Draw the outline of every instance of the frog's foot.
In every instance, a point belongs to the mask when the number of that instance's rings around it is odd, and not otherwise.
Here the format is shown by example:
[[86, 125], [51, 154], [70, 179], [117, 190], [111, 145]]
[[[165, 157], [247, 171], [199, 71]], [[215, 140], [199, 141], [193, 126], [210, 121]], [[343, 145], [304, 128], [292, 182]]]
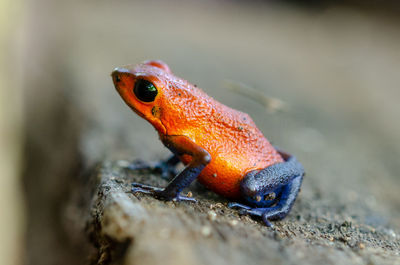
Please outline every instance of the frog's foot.
[[234, 208], [244, 210], [248, 210], [252, 209], [252, 208], [246, 205], [240, 203], [234, 202], [230, 202], [229, 204], [228, 202], [228, 207], [230, 208]]
[[[230, 208], [234, 208], [239, 209], [239, 213], [242, 215], [250, 215], [255, 216], [262, 217], [264, 213], [268, 211], [271, 208], [252, 208], [246, 205], [239, 203], [234, 202], [232, 203], [228, 203], [228, 207]], [[273, 226], [268, 220], [268, 218], [263, 219], [264, 223], [269, 227], [273, 227]]]
[[190, 197], [179, 194], [175, 196], [171, 196], [166, 193], [165, 189], [148, 185], [137, 183], [132, 183], [132, 190], [131, 188], [132, 193], [137, 193], [150, 194], [159, 199], [165, 200], [168, 201], [172, 200], [173, 201], [185, 201], [196, 202], [198, 201], [194, 198]]
[[279, 220], [283, 219], [287, 214], [288, 213], [278, 207], [274, 206], [276, 207], [262, 208], [253, 208], [243, 209], [245, 208], [240, 209], [239, 213], [245, 215], [249, 215], [254, 216], [261, 217], [263, 221], [267, 227], [273, 227], [273, 224], [269, 221]]
[[233, 204], [233, 206], [240, 209], [240, 213], [245, 214], [262, 217], [265, 224], [270, 227], [271, 225], [270, 221], [283, 219], [290, 211], [300, 189], [304, 173], [304, 170], [300, 163], [293, 157], [287, 156], [288, 157], [283, 156], [286, 161], [282, 163], [275, 164], [259, 171], [250, 171], [241, 182], [241, 196], [245, 202], [252, 206], [252, 208], [245, 205], [237, 204]]
[[132, 193], [136, 193], [151, 194], [155, 194], [155, 192], [159, 192], [163, 190], [162, 188], [152, 186], [138, 183], [132, 183], [132, 190], [131, 188]]

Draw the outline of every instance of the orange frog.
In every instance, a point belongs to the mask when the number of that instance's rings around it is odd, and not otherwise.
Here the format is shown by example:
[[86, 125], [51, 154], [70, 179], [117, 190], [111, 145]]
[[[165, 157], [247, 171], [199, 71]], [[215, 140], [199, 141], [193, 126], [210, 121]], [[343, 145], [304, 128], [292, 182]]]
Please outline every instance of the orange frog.
[[165, 188], [159, 188], [133, 182], [133, 192], [149, 193], [163, 200], [196, 200], [179, 194], [183, 189], [196, 179], [206, 187], [223, 196], [243, 203], [229, 203], [230, 207], [240, 208], [241, 212], [257, 216], [261, 216], [266, 225], [271, 226], [269, 221], [282, 219], [288, 214], [299, 192], [304, 172], [302, 165], [292, 156], [284, 152], [276, 150], [262, 134], [250, 117], [246, 114], [228, 107], [215, 100], [194, 85], [174, 75], [166, 64], [161, 61], [147, 61], [139, 65], [116, 68], [112, 73], [113, 82], [121, 97], [132, 110], [152, 124], [157, 131], [162, 142], [175, 155], [168, 160], [160, 164], [160, 168], [169, 171], [181, 160], [186, 166], [184, 170], [175, 176]]

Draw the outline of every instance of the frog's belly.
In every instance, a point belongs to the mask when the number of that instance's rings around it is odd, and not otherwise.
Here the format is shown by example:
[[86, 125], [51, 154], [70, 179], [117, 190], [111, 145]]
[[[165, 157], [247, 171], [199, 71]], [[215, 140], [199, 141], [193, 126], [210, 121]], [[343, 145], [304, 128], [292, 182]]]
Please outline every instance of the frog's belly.
[[240, 183], [249, 170], [244, 169], [239, 167], [235, 164], [227, 163], [228, 161], [213, 161], [203, 170], [198, 178], [199, 182], [211, 190], [221, 195], [232, 199], [236, 199], [240, 197]]
[[[240, 183], [247, 173], [253, 170], [259, 170], [268, 167], [268, 166], [282, 161], [283, 160], [278, 153], [270, 154], [263, 154], [248, 156], [245, 152], [240, 156], [236, 156], [231, 153], [220, 154], [210, 153], [212, 160], [202, 171], [198, 178], [199, 182], [211, 190], [227, 198], [236, 199], [240, 198]], [[180, 158], [185, 164], [189, 163], [191, 159], [190, 157], [185, 155]]]

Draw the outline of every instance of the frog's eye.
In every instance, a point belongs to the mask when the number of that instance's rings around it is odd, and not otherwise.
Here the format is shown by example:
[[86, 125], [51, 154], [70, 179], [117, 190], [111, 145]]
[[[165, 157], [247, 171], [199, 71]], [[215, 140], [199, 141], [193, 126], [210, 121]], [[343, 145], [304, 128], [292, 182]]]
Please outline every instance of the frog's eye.
[[155, 86], [150, 82], [146, 80], [142, 79], [137, 79], [135, 83], [134, 92], [134, 93], [138, 99], [144, 102], [150, 102], [154, 101], [155, 97], [156, 97], [158, 92]]

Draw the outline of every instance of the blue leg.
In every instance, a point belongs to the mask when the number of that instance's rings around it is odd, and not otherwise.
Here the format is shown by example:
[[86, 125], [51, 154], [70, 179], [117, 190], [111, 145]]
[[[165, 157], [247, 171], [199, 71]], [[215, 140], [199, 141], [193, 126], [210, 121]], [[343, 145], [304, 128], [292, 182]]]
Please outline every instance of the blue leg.
[[230, 202], [229, 204], [228, 202], [228, 207], [231, 208], [239, 208], [244, 210], [248, 210], [252, 209], [251, 207], [240, 203], [234, 202]]
[[153, 194], [157, 198], [165, 200], [185, 200], [196, 201], [192, 198], [190, 198], [180, 195], [180, 192], [187, 187], [193, 182], [208, 163], [210, 162], [211, 158], [208, 152], [199, 146], [195, 144], [192, 140], [185, 136], [174, 135], [176, 136], [166, 136], [162, 139], [164, 144], [175, 154], [187, 154], [192, 156], [192, 160], [182, 172], [181, 172], [163, 189], [138, 183], [133, 183], [132, 193], [139, 193]]
[[294, 178], [292, 182], [284, 186], [280, 197], [278, 202], [275, 206], [271, 207], [257, 208], [251, 208], [251, 207], [239, 204], [237, 205], [232, 205], [235, 207], [240, 207], [240, 214], [246, 214], [262, 217], [265, 224], [269, 227], [273, 225], [268, 221], [275, 220], [280, 220], [284, 218], [290, 211], [294, 203], [301, 186], [302, 180], [302, 176]]
[[[267, 226], [271, 226], [269, 220], [276, 220], [283, 219], [289, 212], [296, 198], [301, 186], [304, 170], [302, 166], [294, 157], [282, 152], [281, 151], [282, 156], [286, 161], [282, 163], [275, 164], [265, 169], [248, 173], [241, 183], [241, 191], [243, 200], [247, 205], [236, 203], [228, 205], [231, 207], [240, 208], [242, 213], [258, 216], [261, 216]], [[246, 206], [248, 205], [253, 207]]]
[[269, 220], [280, 220], [284, 218], [290, 211], [296, 199], [301, 187], [303, 175], [297, 177], [290, 183], [286, 185], [279, 201], [276, 206], [272, 207], [267, 210], [263, 212], [262, 217], [263, 220], [268, 226]]

